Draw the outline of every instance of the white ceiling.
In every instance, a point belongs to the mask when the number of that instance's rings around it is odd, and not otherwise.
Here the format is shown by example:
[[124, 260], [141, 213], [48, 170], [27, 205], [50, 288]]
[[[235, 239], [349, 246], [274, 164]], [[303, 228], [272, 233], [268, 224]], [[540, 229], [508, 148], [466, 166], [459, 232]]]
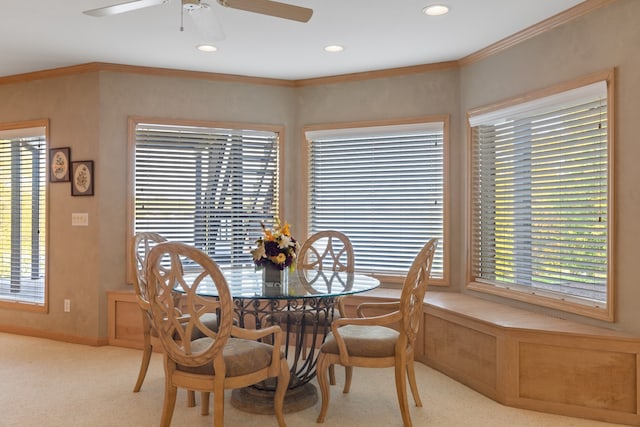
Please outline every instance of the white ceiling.
[[[98, 18], [85, 15], [82, 11], [128, 1], [124, 0], [2, 0], [0, 4], [0, 77], [91, 62], [101, 62], [283, 79], [305, 79], [441, 62], [460, 59], [580, 3], [585, 0], [279, 0], [314, 9], [314, 14], [307, 24], [222, 7], [214, 0], [208, 0], [227, 37], [217, 43], [218, 52], [205, 54], [194, 47], [202, 41], [192, 21], [185, 15], [184, 32], [180, 31], [181, 0], [172, 0], [168, 3], [117, 15]], [[435, 2], [450, 6], [449, 15], [429, 17], [420, 12], [424, 7]], [[326, 44], [343, 44], [344, 52], [330, 54], [322, 51]]]

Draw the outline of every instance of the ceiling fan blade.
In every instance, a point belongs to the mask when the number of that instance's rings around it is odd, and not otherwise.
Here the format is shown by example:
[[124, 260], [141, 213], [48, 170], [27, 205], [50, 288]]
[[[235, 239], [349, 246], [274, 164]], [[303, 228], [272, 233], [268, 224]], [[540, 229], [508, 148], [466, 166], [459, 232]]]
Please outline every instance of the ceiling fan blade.
[[170, 0], [136, 0], [95, 9], [84, 11], [84, 14], [97, 17], [108, 16], [127, 12], [148, 7], [166, 3]]
[[312, 9], [302, 7], [270, 0], [217, 0], [220, 5], [227, 7], [261, 14], [302, 22], [308, 22], [313, 13]]
[[205, 43], [222, 40], [226, 37], [221, 26], [211, 6], [206, 3], [201, 3], [199, 8], [187, 12], [192, 19], [198, 32]]

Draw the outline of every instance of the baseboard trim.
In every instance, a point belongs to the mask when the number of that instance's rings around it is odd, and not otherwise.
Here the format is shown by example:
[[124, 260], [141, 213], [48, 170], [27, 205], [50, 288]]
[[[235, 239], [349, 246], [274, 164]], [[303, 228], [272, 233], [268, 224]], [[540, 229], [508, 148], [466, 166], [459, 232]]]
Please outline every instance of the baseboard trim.
[[93, 346], [102, 346], [109, 345], [108, 337], [87, 337], [42, 330], [22, 327], [18, 327], [10, 325], [0, 325], [0, 332], [2, 332], [19, 335], [29, 336], [76, 344], [79, 344]]

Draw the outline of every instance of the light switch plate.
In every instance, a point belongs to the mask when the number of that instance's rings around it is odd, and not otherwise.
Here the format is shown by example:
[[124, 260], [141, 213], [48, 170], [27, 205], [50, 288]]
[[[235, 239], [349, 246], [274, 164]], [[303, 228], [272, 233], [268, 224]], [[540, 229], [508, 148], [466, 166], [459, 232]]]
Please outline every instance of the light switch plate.
[[88, 226], [88, 213], [72, 213], [72, 226]]

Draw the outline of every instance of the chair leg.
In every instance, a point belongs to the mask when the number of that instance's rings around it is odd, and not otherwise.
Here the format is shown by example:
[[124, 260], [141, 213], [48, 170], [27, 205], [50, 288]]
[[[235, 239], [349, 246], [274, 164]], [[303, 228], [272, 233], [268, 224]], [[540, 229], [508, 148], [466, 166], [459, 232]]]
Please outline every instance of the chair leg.
[[418, 408], [423, 406], [420, 398], [416, 380], [415, 373], [414, 362], [413, 358], [408, 360], [407, 367], [407, 374], [411, 391], [416, 405]]
[[329, 381], [330, 385], [336, 385], [335, 368], [335, 364], [334, 366], [333, 364], [329, 366]]
[[404, 427], [412, 427], [412, 423], [410, 415], [406, 390], [406, 384], [405, 361], [397, 361], [395, 368], [395, 374], [396, 390], [401, 413]]
[[170, 427], [171, 421], [175, 406], [177, 393], [177, 387], [173, 386], [168, 379], [165, 382], [165, 395], [162, 413], [161, 422], [161, 427]]
[[343, 390], [343, 393], [349, 393], [352, 379], [353, 367], [351, 366], [345, 366], [345, 382]]
[[190, 407], [194, 407], [196, 406], [195, 393], [193, 390], [187, 390], [187, 406]]
[[224, 379], [219, 379], [214, 379], [213, 396], [213, 411], [214, 427], [224, 427]]
[[149, 365], [152, 353], [153, 348], [151, 344], [149, 331], [145, 331], [143, 339], [143, 352], [141, 364], [137, 380], [133, 390], [133, 392], [139, 392], [144, 381]]
[[319, 387], [320, 387], [322, 399], [321, 409], [316, 421], [318, 423], [324, 423], [329, 403], [330, 394], [328, 378], [328, 374], [327, 372], [329, 363], [325, 356], [325, 354], [321, 352], [318, 358], [316, 369], [316, 375]]
[[287, 427], [284, 418], [284, 400], [290, 379], [290, 370], [287, 360], [283, 358], [281, 361], [280, 372], [277, 378], [277, 385], [274, 400], [274, 411], [279, 427]]
[[206, 417], [209, 413], [210, 397], [210, 393], [208, 392], [201, 392], [201, 415]]

